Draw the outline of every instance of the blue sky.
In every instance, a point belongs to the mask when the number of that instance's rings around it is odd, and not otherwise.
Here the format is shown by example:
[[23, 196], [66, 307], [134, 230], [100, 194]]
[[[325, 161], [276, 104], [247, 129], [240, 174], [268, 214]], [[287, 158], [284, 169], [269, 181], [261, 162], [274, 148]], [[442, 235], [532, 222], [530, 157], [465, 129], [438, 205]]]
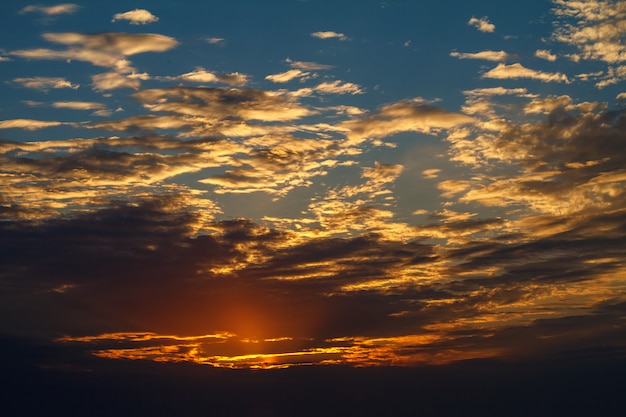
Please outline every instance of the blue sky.
[[[466, 359], [536, 357], [571, 348], [590, 349], [598, 344], [624, 348], [625, 256], [623, 241], [626, 222], [624, 104], [626, 8], [622, 1], [455, 2], [457, 1], [286, 1], [164, 2], [2, 3], [0, 38], [0, 212], [5, 253], [1, 270], [4, 315], [15, 319], [0, 326], [3, 334], [41, 339], [58, 344], [102, 343], [95, 356], [195, 362], [220, 367], [289, 367], [305, 363], [371, 365], [443, 364]], [[580, 332], [563, 323], [580, 322]], [[124, 349], [107, 348], [115, 339]], [[549, 332], [561, 335], [545, 343]]]

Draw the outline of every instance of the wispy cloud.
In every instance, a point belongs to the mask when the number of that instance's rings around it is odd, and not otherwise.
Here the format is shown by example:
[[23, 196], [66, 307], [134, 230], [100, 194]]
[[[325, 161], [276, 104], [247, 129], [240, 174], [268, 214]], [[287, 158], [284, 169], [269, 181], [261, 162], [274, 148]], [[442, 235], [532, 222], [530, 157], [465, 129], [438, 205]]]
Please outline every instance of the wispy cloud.
[[316, 38], [323, 39], [337, 39], [343, 41], [347, 40], [348, 38], [343, 33], [339, 33], [332, 31], [317, 31], [319, 32], [315, 32], [311, 33], [311, 36]]
[[76, 4], [68, 3], [51, 6], [29, 5], [21, 9], [20, 13], [38, 13], [50, 16], [54, 16], [64, 14], [70, 14], [74, 13], [78, 10], [80, 6]]
[[504, 51], [483, 51], [475, 53], [461, 53], [454, 51], [450, 53], [450, 56], [455, 57], [461, 59], [479, 59], [493, 61], [506, 61], [512, 58], [512, 56]]
[[320, 64], [315, 62], [299, 61], [294, 61], [288, 58], [287, 57], [286, 62], [293, 68], [307, 71], [324, 70], [328, 70], [333, 68], [333, 65]]
[[59, 89], [63, 88], [78, 89], [80, 85], [74, 84], [67, 80], [63, 78], [59, 77], [20, 77], [12, 80], [13, 82], [21, 85], [28, 88], [37, 89], [45, 91], [49, 89]]

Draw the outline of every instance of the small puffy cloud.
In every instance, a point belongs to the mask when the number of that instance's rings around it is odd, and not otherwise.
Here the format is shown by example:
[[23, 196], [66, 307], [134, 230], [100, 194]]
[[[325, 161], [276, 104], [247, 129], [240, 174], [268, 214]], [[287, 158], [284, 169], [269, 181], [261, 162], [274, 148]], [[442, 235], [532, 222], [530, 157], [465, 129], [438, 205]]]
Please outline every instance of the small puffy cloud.
[[429, 179], [434, 179], [438, 177], [440, 172], [441, 172], [441, 169], [427, 169], [422, 171], [424, 178]]
[[317, 31], [319, 32], [315, 32], [311, 33], [311, 36], [316, 38], [323, 39], [331, 39], [335, 38], [344, 41], [348, 39], [344, 34], [335, 32], [333, 31]]
[[551, 53], [551, 51], [547, 50], [538, 50], [535, 52], [535, 56], [539, 58], [547, 60], [552, 62], [556, 61], [557, 57], [557, 56]]
[[0, 56], [0, 62], [5, 62], [12, 61], [9, 57]]
[[321, 64], [313, 62], [301, 61], [294, 61], [288, 58], [287, 57], [286, 61], [292, 68], [310, 71], [321, 70], [326, 70], [331, 69], [334, 67], [330, 65]]
[[74, 13], [78, 10], [79, 6], [76, 4], [66, 3], [47, 7], [46, 6], [32, 5], [27, 6], [20, 10], [20, 14], [29, 13], [33, 12], [42, 14], [52, 16], [63, 14], [70, 14]]
[[276, 83], [284, 83], [292, 80], [296, 78], [301, 78], [309, 75], [309, 72], [306, 72], [299, 69], [293, 69], [282, 73], [274, 74], [266, 76], [265, 79]]
[[64, 124], [62, 122], [54, 121], [45, 121], [29, 119], [12, 119], [0, 121], [0, 129], [5, 129], [16, 128], [30, 130], [37, 130], [43, 128], [57, 126]]
[[626, 100], [626, 92], [621, 92], [623, 93], [619, 93], [616, 97], [617, 100]]
[[41, 90], [46, 91], [49, 89], [59, 89], [64, 88], [79, 89], [79, 84], [73, 84], [69, 81], [63, 78], [59, 77], [21, 77], [11, 80], [15, 83], [21, 84], [23, 87]]
[[211, 37], [206, 39], [206, 41], [210, 44], [222, 44], [226, 41], [225, 40], [224, 38], [216, 37]]
[[468, 22], [467, 24], [476, 28], [480, 31], [483, 32], [494, 32], [495, 30], [495, 25], [489, 22], [487, 17], [478, 18], [474, 17], [472, 17]]
[[147, 10], [143, 9], [136, 9], [134, 10], [115, 14], [111, 22], [122, 20], [126, 20], [130, 22], [130, 24], [136, 25], [152, 23], [156, 22], [160, 19]]
[[503, 51], [493, 51], [489, 50], [475, 53], [462, 53], [454, 51], [450, 53], [450, 56], [455, 57], [461, 59], [479, 59], [493, 61], [505, 61], [511, 58], [511, 55]]
[[502, 79], [506, 79], [527, 78], [539, 80], [545, 82], [562, 82], [569, 83], [570, 81], [566, 75], [561, 73], [551, 73], [539, 71], [527, 68], [518, 63], [507, 65], [501, 63], [496, 67], [483, 74], [483, 78]]

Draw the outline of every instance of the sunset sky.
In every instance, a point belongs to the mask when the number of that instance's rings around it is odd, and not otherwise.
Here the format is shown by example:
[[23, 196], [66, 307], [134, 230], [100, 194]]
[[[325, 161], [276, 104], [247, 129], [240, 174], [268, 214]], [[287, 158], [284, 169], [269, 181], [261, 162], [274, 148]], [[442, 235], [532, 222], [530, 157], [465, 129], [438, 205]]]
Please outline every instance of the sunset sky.
[[623, 358], [626, 347], [626, 5], [624, 1], [340, 1], [302, 0], [244, 1], [157, 0], [129, 2], [32, 3], [5, 0], [0, 11], [0, 335], [123, 363], [125, 359], [193, 364], [222, 368], [279, 368], [306, 365], [390, 366], [447, 365], [463, 360], [490, 359], [512, 362], [609, 351]]

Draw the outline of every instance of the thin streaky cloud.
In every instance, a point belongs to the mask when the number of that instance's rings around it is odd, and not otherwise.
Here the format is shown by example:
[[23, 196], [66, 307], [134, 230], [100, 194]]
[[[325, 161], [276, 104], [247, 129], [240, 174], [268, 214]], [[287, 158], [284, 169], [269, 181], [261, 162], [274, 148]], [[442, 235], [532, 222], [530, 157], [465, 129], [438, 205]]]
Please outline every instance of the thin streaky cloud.
[[14, 83], [22, 85], [23, 87], [42, 90], [67, 88], [74, 89], [78, 89], [80, 84], [74, 84], [67, 80], [63, 78], [59, 77], [20, 77], [12, 80]]
[[25, 7], [21, 9], [20, 13], [29, 13], [33, 12], [42, 14], [52, 16], [63, 14], [70, 14], [74, 13], [78, 10], [80, 6], [76, 4], [67, 3], [51, 6], [30, 5]]
[[216, 37], [211, 37], [206, 39], [206, 41], [210, 44], [222, 44], [226, 41], [225, 40], [224, 38]]
[[10, 129], [15, 128], [29, 130], [36, 130], [44, 128], [58, 126], [64, 124], [63, 122], [53, 121], [47, 121], [28, 119], [12, 119], [10, 120], [4, 120], [0, 121], [0, 129]]
[[342, 33], [340, 33], [332, 31], [317, 31], [319, 32], [315, 32], [311, 33], [311, 36], [316, 38], [323, 39], [338, 39], [342, 41], [348, 40], [347, 36]]
[[455, 57], [461, 59], [478, 59], [492, 61], [506, 61], [512, 58], [512, 56], [504, 51], [483, 51], [475, 53], [462, 53], [454, 51], [450, 53], [450, 56]]
[[511, 79], [526, 78], [533, 79], [545, 82], [559, 82], [570, 83], [569, 79], [565, 74], [559, 73], [552, 73], [535, 70], [524, 67], [521, 63], [516, 63], [509, 65], [501, 63], [496, 67], [483, 74], [482, 78], [503, 79]]
[[285, 83], [297, 78], [301, 78], [309, 75], [311, 73], [298, 69], [294, 69], [281, 73], [268, 75], [264, 78], [275, 83]]
[[328, 70], [333, 68], [333, 65], [320, 64], [315, 62], [305, 61], [294, 61], [288, 58], [287, 57], [286, 61], [292, 68], [311, 71], [318, 70]]

